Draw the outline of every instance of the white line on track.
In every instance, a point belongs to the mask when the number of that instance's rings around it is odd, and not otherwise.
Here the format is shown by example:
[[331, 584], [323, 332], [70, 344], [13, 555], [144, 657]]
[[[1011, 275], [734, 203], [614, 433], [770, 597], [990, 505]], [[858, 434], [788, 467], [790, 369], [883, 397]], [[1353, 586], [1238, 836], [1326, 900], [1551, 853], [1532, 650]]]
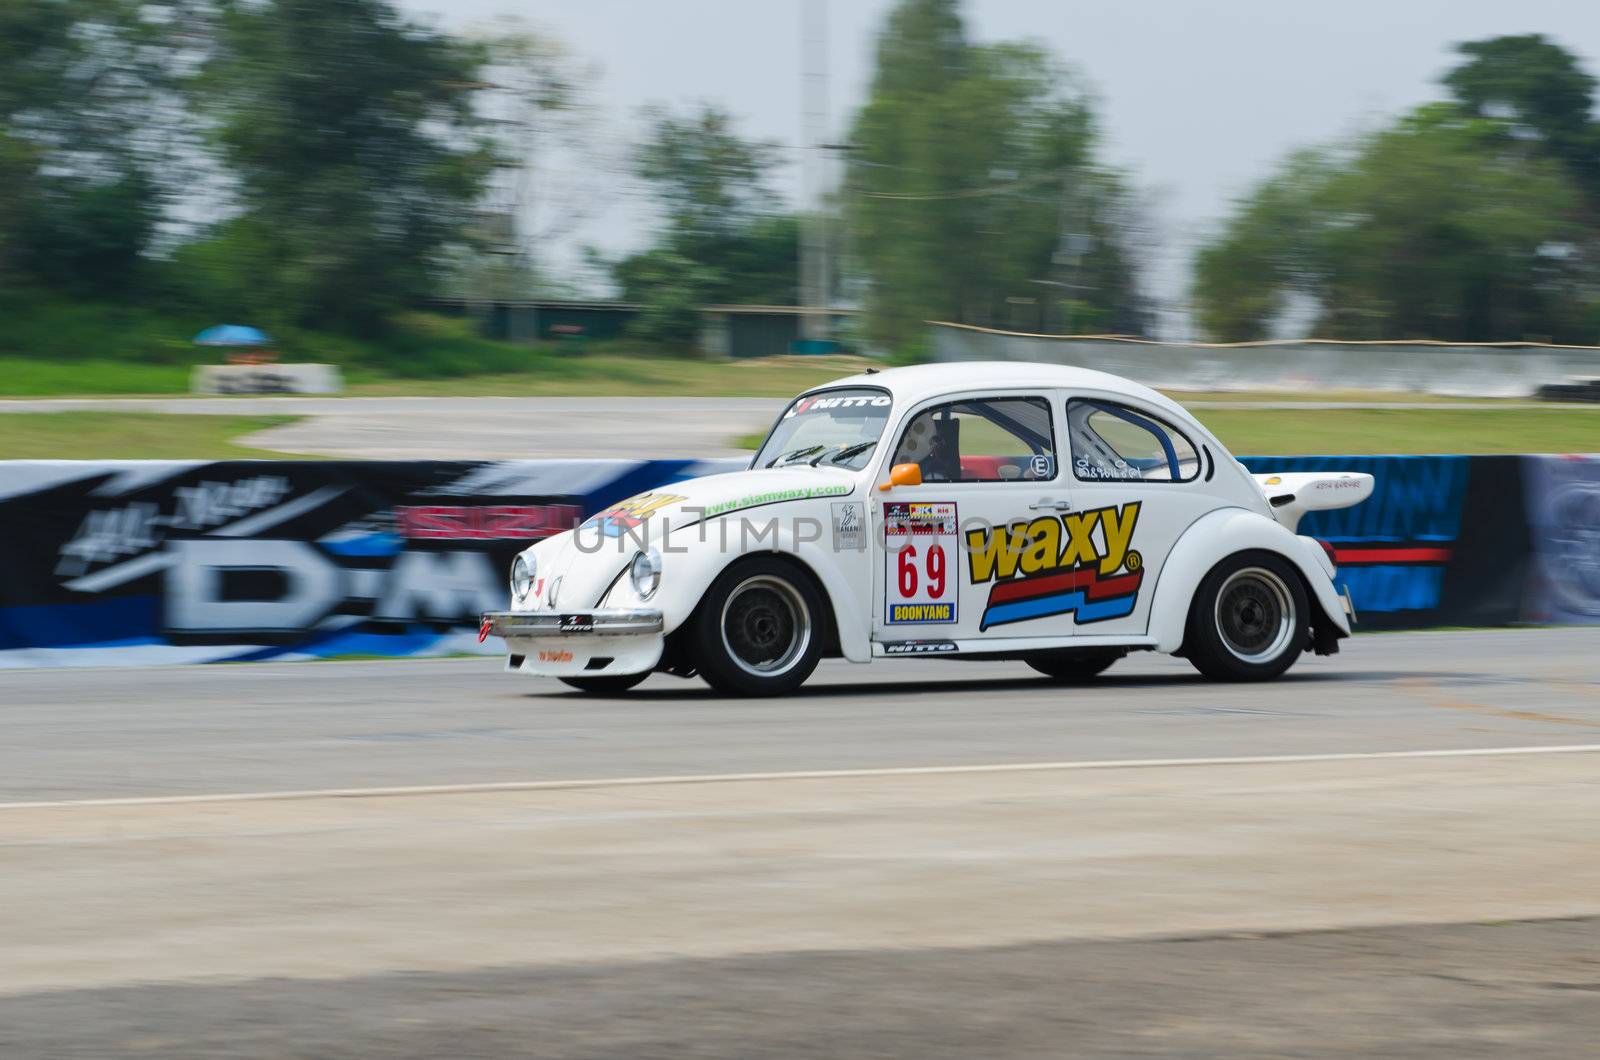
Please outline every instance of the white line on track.
[[1291, 764], [1375, 760], [1435, 759], [1600, 752], [1600, 743], [1512, 747], [1168, 759], [1143, 759], [952, 766], [900, 767], [728, 774], [678, 775], [346, 789], [315, 789], [197, 795], [130, 797], [0, 803], [0, 811], [58, 808], [123, 807], [326, 799], [384, 798], [466, 794], [532, 792], [649, 786], [888, 777], [1184, 767]]

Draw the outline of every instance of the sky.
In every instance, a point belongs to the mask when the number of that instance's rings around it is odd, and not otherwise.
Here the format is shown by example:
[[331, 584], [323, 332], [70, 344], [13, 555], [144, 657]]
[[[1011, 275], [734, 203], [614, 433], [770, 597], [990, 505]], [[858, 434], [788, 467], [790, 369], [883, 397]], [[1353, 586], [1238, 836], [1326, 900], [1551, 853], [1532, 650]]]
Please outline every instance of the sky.
[[[1289, 150], [1350, 135], [1442, 93], [1437, 79], [1453, 65], [1452, 44], [1495, 35], [1541, 32], [1557, 40], [1600, 76], [1600, 3], [1588, 0], [1103, 0], [966, 0], [969, 35], [979, 40], [1035, 39], [1078, 70], [1099, 101], [1106, 161], [1128, 170], [1151, 194], [1166, 249], [1151, 278], [1155, 295], [1169, 303], [1182, 302], [1191, 248]], [[872, 76], [872, 48], [893, 0], [396, 0], [402, 8], [454, 31], [495, 27], [514, 17], [559, 36], [570, 49], [600, 66], [595, 91], [607, 136], [621, 143], [637, 133], [640, 107], [715, 102], [739, 117], [745, 134], [791, 146], [802, 142], [800, 3], [829, 5], [832, 124], [836, 134], [847, 128]], [[636, 189], [618, 181], [579, 230], [563, 237], [558, 256], [575, 261], [575, 248], [588, 242], [614, 254], [646, 242], [652, 217]], [[784, 175], [783, 190], [798, 194], [798, 167]]]

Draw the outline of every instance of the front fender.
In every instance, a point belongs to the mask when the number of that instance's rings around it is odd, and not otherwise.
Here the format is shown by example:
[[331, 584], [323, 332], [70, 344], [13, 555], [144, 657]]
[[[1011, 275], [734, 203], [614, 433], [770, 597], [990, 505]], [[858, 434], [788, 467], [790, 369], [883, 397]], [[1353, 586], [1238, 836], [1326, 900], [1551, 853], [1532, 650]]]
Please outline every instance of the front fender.
[[1152, 603], [1149, 632], [1158, 651], [1170, 653], [1181, 649], [1192, 599], [1204, 578], [1224, 558], [1240, 551], [1262, 550], [1278, 554], [1294, 564], [1303, 575], [1310, 597], [1339, 632], [1349, 634], [1349, 624], [1332, 581], [1324, 564], [1325, 558], [1313, 539], [1298, 536], [1269, 517], [1237, 507], [1217, 510], [1196, 521], [1181, 536], [1169, 554], [1159, 574]]
[[[803, 526], [828, 526], [824, 520], [775, 519], [770, 530], [759, 537], [741, 539], [739, 518], [730, 515], [679, 529], [674, 528], [661, 548], [663, 570], [661, 587], [648, 605], [662, 610], [664, 631], [670, 634], [688, 620], [715, 579], [732, 564], [747, 556], [782, 555], [800, 562], [816, 576], [829, 602], [842, 654], [852, 662], [871, 662], [870, 635], [867, 616], [871, 613], [870, 601], [861, 596], [870, 586], [870, 552], [836, 552], [799, 531]], [[606, 598], [607, 606], [631, 606], [637, 601], [628, 578], [624, 575]], [[861, 569], [852, 575], [852, 564], [858, 564]]]

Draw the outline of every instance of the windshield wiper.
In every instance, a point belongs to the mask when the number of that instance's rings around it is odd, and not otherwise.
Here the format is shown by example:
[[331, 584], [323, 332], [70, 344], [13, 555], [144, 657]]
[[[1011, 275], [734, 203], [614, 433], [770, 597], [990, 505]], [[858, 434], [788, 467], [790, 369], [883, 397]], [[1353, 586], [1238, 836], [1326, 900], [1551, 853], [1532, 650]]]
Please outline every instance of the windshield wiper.
[[845, 447], [830, 456], [825, 452], [819, 455], [810, 461], [811, 466], [815, 467], [826, 458], [830, 463], [837, 464], [874, 447], [878, 443], [874, 441], [868, 441]]
[[794, 450], [780, 454], [763, 466], [769, 469], [781, 463], [799, 459], [826, 448], [820, 445], [815, 445]]

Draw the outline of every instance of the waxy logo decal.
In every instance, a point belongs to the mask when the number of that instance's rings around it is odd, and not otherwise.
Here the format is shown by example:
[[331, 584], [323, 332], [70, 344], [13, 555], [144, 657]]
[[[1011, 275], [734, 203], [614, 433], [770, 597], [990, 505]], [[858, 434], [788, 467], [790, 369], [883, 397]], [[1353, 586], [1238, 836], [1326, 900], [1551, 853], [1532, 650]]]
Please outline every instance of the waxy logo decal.
[[1125, 617], [1133, 612], [1143, 577], [1142, 556], [1130, 548], [1141, 505], [1138, 501], [1123, 505], [1011, 523], [1007, 526], [967, 531], [966, 540], [969, 575], [974, 585], [993, 581], [979, 629], [1072, 612], [1078, 625]]

